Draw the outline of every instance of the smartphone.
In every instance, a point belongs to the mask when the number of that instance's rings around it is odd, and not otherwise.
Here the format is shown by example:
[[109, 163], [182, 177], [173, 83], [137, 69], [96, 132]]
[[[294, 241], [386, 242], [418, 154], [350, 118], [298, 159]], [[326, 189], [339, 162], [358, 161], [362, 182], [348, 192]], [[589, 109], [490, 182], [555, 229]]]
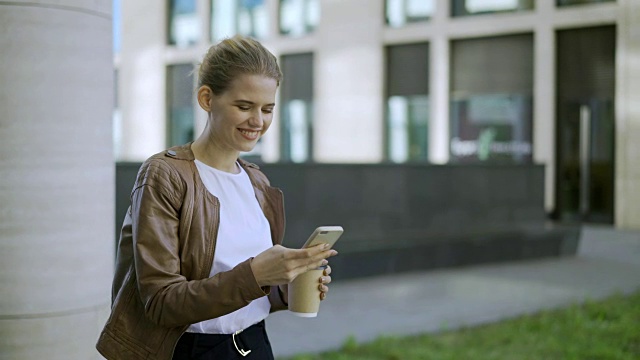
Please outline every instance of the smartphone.
[[334, 245], [344, 232], [343, 228], [340, 226], [321, 226], [316, 228], [304, 245], [303, 248], [311, 247], [319, 244], [324, 243], [330, 244], [331, 248]]

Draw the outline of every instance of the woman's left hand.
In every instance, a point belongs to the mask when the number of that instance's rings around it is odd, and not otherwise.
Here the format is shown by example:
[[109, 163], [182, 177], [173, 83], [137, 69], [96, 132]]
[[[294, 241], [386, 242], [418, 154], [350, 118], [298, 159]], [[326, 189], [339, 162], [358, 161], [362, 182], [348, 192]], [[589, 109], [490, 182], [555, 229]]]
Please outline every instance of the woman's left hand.
[[323, 275], [319, 280], [320, 284], [318, 287], [321, 292], [320, 295], [320, 299], [323, 300], [325, 299], [329, 290], [328, 286], [325, 285], [331, 283], [331, 266], [326, 266], [328, 267], [324, 270]]

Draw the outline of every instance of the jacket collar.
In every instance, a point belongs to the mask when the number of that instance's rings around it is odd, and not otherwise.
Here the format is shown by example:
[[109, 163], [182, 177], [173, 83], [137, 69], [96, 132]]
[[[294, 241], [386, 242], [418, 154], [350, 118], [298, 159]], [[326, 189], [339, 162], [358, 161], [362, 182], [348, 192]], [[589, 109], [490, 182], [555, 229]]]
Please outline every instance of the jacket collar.
[[194, 161], [195, 159], [194, 153], [192, 152], [191, 147], [192, 142], [182, 145], [172, 147], [164, 151], [164, 155], [173, 158], [177, 159], [182, 160]]
[[[181, 145], [172, 147], [164, 151], [164, 155], [173, 158], [180, 160], [195, 161], [195, 156], [191, 148], [192, 141], [188, 143], [183, 145]], [[238, 157], [238, 163], [245, 168], [249, 167], [254, 168], [259, 170], [259, 166], [253, 163], [244, 160]]]

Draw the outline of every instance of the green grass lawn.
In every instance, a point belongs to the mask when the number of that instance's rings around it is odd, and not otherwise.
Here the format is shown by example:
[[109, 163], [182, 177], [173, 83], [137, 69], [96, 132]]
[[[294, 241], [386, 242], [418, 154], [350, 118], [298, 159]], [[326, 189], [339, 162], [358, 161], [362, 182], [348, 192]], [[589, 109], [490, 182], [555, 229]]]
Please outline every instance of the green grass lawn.
[[627, 296], [617, 295], [603, 301], [586, 303], [559, 310], [547, 311], [493, 324], [436, 334], [397, 338], [393, 337], [383, 337], [366, 344], [357, 344], [353, 339], [347, 340], [340, 351], [311, 355], [299, 355], [289, 359], [294, 360], [378, 360], [437, 359], [616, 359], [640, 359], [640, 292]]

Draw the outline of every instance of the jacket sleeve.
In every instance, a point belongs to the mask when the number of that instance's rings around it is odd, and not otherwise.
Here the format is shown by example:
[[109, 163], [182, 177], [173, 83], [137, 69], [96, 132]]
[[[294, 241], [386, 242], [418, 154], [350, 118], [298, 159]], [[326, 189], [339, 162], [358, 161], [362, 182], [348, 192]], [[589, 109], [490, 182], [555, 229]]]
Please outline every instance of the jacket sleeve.
[[180, 222], [180, 212], [185, 186], [176, 171], [161, 159], [153, 159], [144, 164], [139, 174], [137, 183], [132, 194], [132, 222], [134, 261], [137, 278], [137, 286], [147, 317], [152, 321], [162, 326], [171, 327], [188, 325], [227, 314], [247, 305], [253, 300], [268, 295], [257, 283], [250, 266], [250, 259], [241, 263], [229, 271], [223, 272], [206, 279], [189, 281], [181, 274], [179, 226]]
[[270, 292], [268, 296], [271, 306], [270, 312], [274, 312], [288, 309], [288, 304], [284, 303], [289, 299], [283, 299], [282, 294], [278, 288], [278, 286], [271, 286]]

